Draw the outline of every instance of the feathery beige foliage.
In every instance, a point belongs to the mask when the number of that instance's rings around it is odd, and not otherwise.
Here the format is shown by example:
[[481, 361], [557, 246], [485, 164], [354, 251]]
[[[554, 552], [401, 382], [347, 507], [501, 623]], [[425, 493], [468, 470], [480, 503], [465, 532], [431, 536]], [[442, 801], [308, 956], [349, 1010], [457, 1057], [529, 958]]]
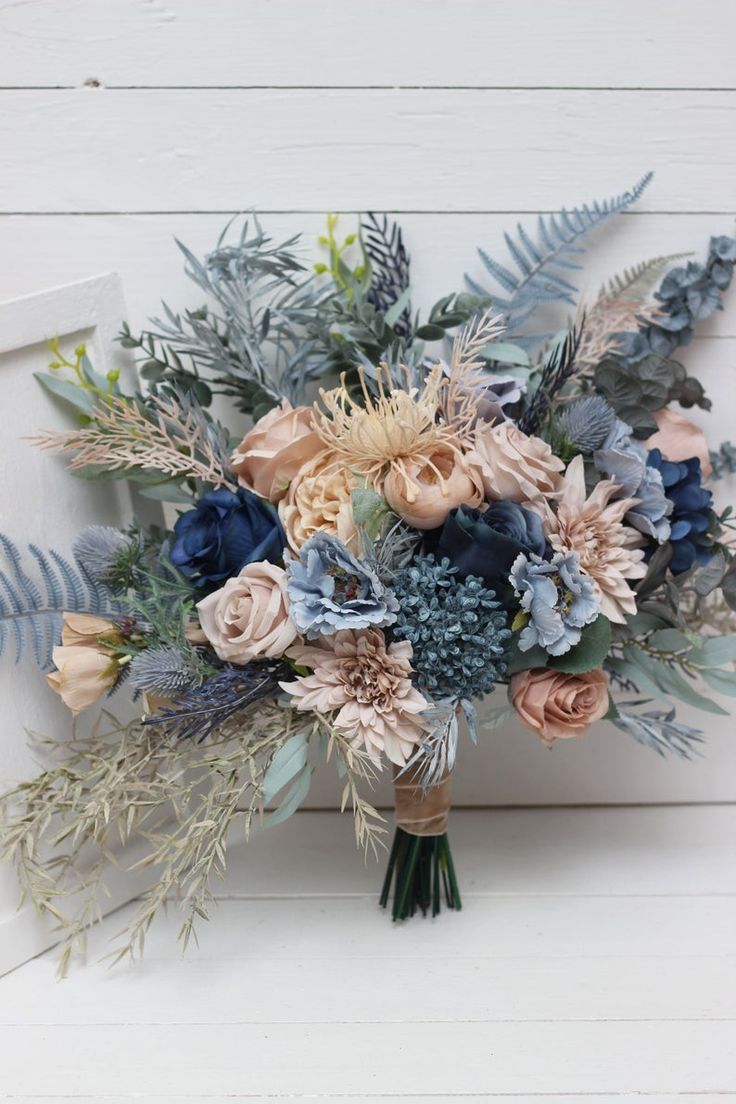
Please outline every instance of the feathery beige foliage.
[[110, 396], [96, 408], [93, 423], [87, 427], [69, 432], [50, 433], [32, 439], [39, 447], [62, 453], [74, 453], [69, 465], [71, 471], [98, 464], [110, 471], [135, 469], [154, 470], [172, 478], [194, 478], [210, 485], [235, 490], [237, 485], [227, 472], [204, 427], [191, 411], [185, 411], [174, 398], [151, 396], [147, 399], [145, 412], [137, 402], [125, 398]]

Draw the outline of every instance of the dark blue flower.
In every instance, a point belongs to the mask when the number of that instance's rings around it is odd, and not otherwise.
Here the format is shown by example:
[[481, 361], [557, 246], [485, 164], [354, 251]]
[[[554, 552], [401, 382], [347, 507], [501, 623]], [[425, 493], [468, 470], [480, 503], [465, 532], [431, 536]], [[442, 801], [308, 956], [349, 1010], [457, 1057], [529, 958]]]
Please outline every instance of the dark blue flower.
[[249, 492], [241, 489], [234, 493], [223, 488], [205, 493], [194, 508], [181, 515], [174, 526], [175, 539], [169, 552], [172, 563], [185, 575], [192, 578], [201, 587], [220, 582], [235, 575], [248, 563], [265, 560], [275, 563], [282, 560], [285, 538], [277, 513], [270, 505]]
[[519, 553], [532, 553], [542, 557], [546, 556], [547, 548], [540, 517], [533, 511], [507, 500], [498, 500], [483, 510], [462, 506], [450, 512], [437, 541], [437, 558], [446, 557], [462, 576], [473, 574], [497, 589], [508, 585], [509, 570]]
[[666, 497], [674, 504], [669, 520], [671, 528], [669, 540], [673, 548], [673, 555], [669, 566], [674, 575], [688, 570], [695, 562], [705, 564], [712, 555], [712, 548], [706, 536], [713, 520], [712, 494], [701, 486], [702, 474], [700, 460], [694, 457], [680, 462], [664, 460], [659, 449], [649, 451], [647, 464], [660, 472]]

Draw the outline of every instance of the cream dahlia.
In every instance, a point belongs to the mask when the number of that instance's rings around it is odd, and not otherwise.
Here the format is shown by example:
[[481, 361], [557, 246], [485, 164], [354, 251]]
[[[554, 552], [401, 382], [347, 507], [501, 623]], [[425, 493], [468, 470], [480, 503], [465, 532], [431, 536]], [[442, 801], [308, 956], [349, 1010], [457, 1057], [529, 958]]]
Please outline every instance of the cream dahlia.
[[300, 469], [290, 483], [287, 495], [277, 505], [290, 549], [298, 554], [303, 544], [317, 532], [326, 532], [337, 537], [346, 545], [353, 547], [357, 539], [357, 529], [353, 520], [351, 493], [357, 485], [357, 480], [349, 469], [336, 458], [335, 454], [327, 450], [323, 450]]
[[636, 613], [636, 600], [627, 580], [640, 579], [646, 574], [641, 533], [621, 521], [625, 514], [638, 500], [630, 498], [609, 501], [619, 488], [615, 482], [606, 479], [597, 483], [590, 496], [586, 498], [583, 457], [578, 454], [568, 466], [555, 504], [548, 500], [534, 503], [535, 508], [542, 513], [545, 534], [555, 551], [574, 551], [578, 553], [580, 568], [593, 579], [603, 614], [613, 622], [624, 623], [626, 614]]
[[330, 722], [348, 738], [355, 748], [365, 748], [373, 761], [379, 763], [382, 751], [392, 763], [403, 766], [417, 744], [421, 742], [428, 727], [420, 715], [430, 704], [411, 682], [412, 645], [406, 641], [388, 645], [380, 628], [362, 631], [345, 630], [321, 638], [313, 645], [296, 645], [286, 654], [297, 663], [312, 668], [312, 674], [281, 684], [282, 689], [295, 697], [299, 711], [313, 711], [323, 715], [335, 713]]

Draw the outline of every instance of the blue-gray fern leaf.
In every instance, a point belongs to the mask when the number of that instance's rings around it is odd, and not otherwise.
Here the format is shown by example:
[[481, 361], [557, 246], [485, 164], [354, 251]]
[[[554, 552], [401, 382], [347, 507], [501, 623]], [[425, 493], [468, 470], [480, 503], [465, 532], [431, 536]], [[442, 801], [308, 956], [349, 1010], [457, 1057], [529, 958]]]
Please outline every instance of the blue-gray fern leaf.
[[16, 662], [20, 661], [28, 646], [40, 668], [50, 668], [52, 651], [59, 641], [63, 612], [108, 613], [113, 612], [107, 593], [89, 575], [78, 560], [71, 562], [54, 550], [45, 553], [34, 544], [29, 544], [26, 563], [18, 548], [6, 535], [0, 533], [0, 543], [7, 565], [5, 570], [0, 570], [0, 656], [11, 641], [14, 645]]
[[507, 232], [504, 236], [515, 269], [502, 264], [492, 258], [482, 249], [478, 250], [482, 263], [497, 285], [497, 289], [486, 289], [466, 275], [466, 281], [473, 292], [493, 302], [494, 308], [504, 315], [509, 334], [515, 336], [538, 308], [545, 303], [560, 301], [574, 305], [577, 289], [563, 273], [582, 267], [573, 258], [584, 250], [581, 240], [591, 231], [638, 200], [654, 175], [648, 172], [631, 190], [618, 196], [568, 211], [564, 209], [557, 215], [539, 216], [536, 242], [521, 224], [517, 224], [516, 238]]

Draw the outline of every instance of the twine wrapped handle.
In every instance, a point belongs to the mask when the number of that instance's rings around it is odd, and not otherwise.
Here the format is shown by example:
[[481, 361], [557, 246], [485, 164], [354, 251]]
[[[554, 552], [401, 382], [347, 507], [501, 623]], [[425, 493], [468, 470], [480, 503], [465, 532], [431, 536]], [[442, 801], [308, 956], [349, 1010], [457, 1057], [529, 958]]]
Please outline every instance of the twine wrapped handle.
[[451, 774], [447, 772], [438, 785], [425, 792], [420, 784], [416, 782], [414, 773], [394, 766], [395, 815], [396, 825], [406, 833], [418, 837], [430, 837], [446, 835], [451, 804]]

